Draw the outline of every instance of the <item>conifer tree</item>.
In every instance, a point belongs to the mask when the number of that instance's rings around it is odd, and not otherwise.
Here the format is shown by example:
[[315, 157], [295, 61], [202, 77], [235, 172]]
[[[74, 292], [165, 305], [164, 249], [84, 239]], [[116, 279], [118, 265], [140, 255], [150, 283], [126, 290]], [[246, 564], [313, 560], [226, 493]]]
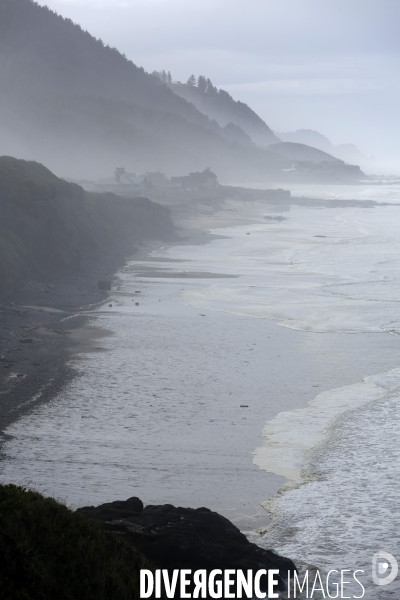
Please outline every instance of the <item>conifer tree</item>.
[[207, 87], [206, 88], [206, 93], [211, 96], [216, 94], [217, 92], [217, 91], [216, 87], [214, 87], [210, 79], [208, 78], [206, 82]]
[[207, 82], [205, 77], [201, 75], [198, 78], [197, 85], [198, 89], [201, 93], [205, 93], [207, 88]]

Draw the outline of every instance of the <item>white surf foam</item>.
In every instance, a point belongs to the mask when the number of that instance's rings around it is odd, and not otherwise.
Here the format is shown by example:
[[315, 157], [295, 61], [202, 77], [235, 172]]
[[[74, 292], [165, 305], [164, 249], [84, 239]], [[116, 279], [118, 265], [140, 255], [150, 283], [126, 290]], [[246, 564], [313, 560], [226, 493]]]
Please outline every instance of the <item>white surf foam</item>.
[[[400, 368], [378, 376], [366, 378], [363, 384], [337, 390], [320, 406], [328, 407], [341, 397], [348, 410], [337, 417], [323, 432], [323, 437], [311, 448], [303, 452], [299, 468], [295, 470], [293, 480], [299, 482], [264, 505], [274, 514], [273, 525], [258, 543], [289, 557], [305, 568], [315, 566], [325, 574], [331, 569], [362, 569], [365, 573], [360, 577], [366, 589], [365, 598], [369, 600], [383, 600], [400, 597], [400, 581], [396, 580], [386, 588], [374, 585], [371, 578], [371, 562], [375, 551], [384, 550], [399, 558], [400, 544], [400, 435]], [[273, 447], [273, 433], [271, 438], [272, 468], [290, 474], [285, 460], [280, 460]], [[297, 417], [293, 415], [287, 421], [286, 439], [291, 440]], [[355, 582], [346, 589], [349, 596], [360, 594], [360, 588]], [[301, 436], [304, 441], [302, 450], [317, 440], [303, 439], [307, 425]], [[279, 436], [281, 454], [287, 453]], [[301, 418], [297, 418], [297, 426], [305, 427]], [[264, 466], [271, 467], [270, 462], [266, 456]], [[303, 416], [310, 413], [310, 408], [304, 411]], [[274, 426], [283, 420], [280, 416]], [[274, 428], [273, 422], [270, 426], [272, 433]], [[317, 423], [322, 419], [317, 414]]]
[[[286, 477], [289, 481], [300, 482], [304, 480], [304, 467], [307, 454], [323, 437], [327, 429], [338, 416], [347, 410], [356, 408], [368, 402], [381, 398], [386, 392], [385, 388], [376, 385], [374, 377], [367, 377], [362, 383], [348, 386], [319, 394], [312, 400], [306, 408], [289, 411], [281, 412], [271, 421], [267, 422], [263, 430], [264, 445], [255, 450], [253, 462], [261, 469]], [[396, 384], [400, 385], [396, 376], [400, 377], [400, 369], [392, 372], [392, 377], [396, 378]]]
[[[282, 326], [305, 331], [355, 333], [366, 332], [399, 334], [400, 330], [399, 304], [400, 300], [400, 240], [398, 234], [400, 222], [400, 206], [386, 206], [374, 208], [339, 208], [329, 209], [293, 207], [288, 220], [278, 224], [265, 223], [229, 228], [230, 239], [216, 240], [211, 247], [177, 247], [169, 249], [167, 256], [174, 258], [190, 257], [192, 262], [190, 267], [195, 271], [199, 264], [206, 270], [240, 275], [239, 279], [214, 281], [182, 293], [183, 301], [197, 308], [224, 311], [259, 318], [275, 319]], [[397, 188], [391, 190], [391, 200], [399, 200], [400, 193]], [[228, 230], [220, 229], [214, 233], [226, 234]], [[368, 190], [370, 199], [374, 191]]]

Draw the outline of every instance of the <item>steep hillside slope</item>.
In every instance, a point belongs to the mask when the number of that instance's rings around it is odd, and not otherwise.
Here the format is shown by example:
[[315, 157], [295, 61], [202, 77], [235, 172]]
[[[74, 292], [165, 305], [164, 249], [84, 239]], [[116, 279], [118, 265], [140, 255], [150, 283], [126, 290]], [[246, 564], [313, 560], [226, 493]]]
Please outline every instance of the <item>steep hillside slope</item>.
[[308, 129], [300, 129], [293, 132], [275, 133], [280, 138], [282, 142], [288, 142], [307, 145], [311, 146], [328, 153], [333, 149], [333, 145], [327, 137], [320, 133], [314, 130]]
[[62, 17], [30, 0], [0, 0], [0, 47], [2, 58], [0, 66], [2, 76], [13, 89], [30, 90], [29, 100], [43, 96], [43, 90], [58, 96], [65, 93], [72, 96], [89, 95], [111, 101], [124, 101], [136, 103], [149, 109], [178, 115], [193, 123], [211, 128], [209, 120], [191, 105], [176, 97], [167, 86], [135, 65], [115, 49], [105, 45], [68, 19]]
[[290, 159], [300, 161], [311, 161], [316, 163], [327, 162], [341, 162], [340, 160], [325, 152], [304, 144], [287, 142], [281, 142], [270, 146], [270, 150], [283, 155]]
[[270, 150], [280, 155], [285, 157], [291, 161], [291, 168], [288, 172], [288, 180], [295, 180], [300, 181], [302, 177], [304, 182], [338, 182], [358, 180], [368, 178], [361, 170], [359, 166], [346, 164], [345, 162], [327, 153], [310, 146], [303, 144], [287, 142], [270, 145]]
[[222, 107], [221, 125], [198, 110], [195, 105], [174, 93], [168, 85], [136, 66], [117, 50], [104, 45], [71, 21], [30, 0], [0, 0], [0, 153], [44, 163], [59, 176], [75, 179], [98, 179], [118, 167], [126, 167], [128, 172], [162, 171], [171, 176], [210, 168], [224, 181], [247, 181], [284, 182], [291, 160], [284, 154], [261, 148], [251, 141], [264, 145], [278, 141], [266, 124], [248, 107], [206, 82], [206, 105], [213, 89], [214, 98], [209, 106]]
[[333, 145], [327, 137], [316, 131], [308, 129], [300, 129], [294, 132], [277, 133], [276, 135], [284, 142], [289, 142], [303, 144], [314, 147], [330, 154], [339, 159], [352, 164], [363, 164], [369, 160], [354, 144], [347, 144]]
[[241, 169], [244, 175], [260, 175], [271, 171], [275, 173], [285, 166], [284, 159], [227, 139], [220, 131], [220, 127], [188, 102], [178, 96], [156, 77], [139, 68], [113, 48], [108, 47], [72, 22], [29, 0], [0, 0], [0, 132], [0, 153], [39, 160], [59, 174], [76, 178], [101, 176], [118, 165], [126, 166], [129, 171], [163, 170], [170, 174], [203, 169], [208, 166], [227, 177]]
[[80, 272], [88, 261], [99, 262], [110, 253], [132, 251], [134, 244], [150, 238], [161, 239], [172, 236], [174, 229], [168, 210], [145, 198], [124, 198], [110, 194], [94, 194], [85, 192], [80, 186], [61, 180], [40, 164], [7, 157], [0, 157], [0, 294], [6, 294], [14, 289], [21, 281]]
[[196, 86], [192, 77], [193, 84], [172, 83], [169, 87], [178, 95], [194, 104], [202, 113], [206, 114], [209, 118], [215, 120], [222, 128], [231, 123], [240, 127], [244, 132], [248, 134], [253, 142], [258, 145], [267, 146], [280, 140], [267, 125], [249, 106], [242, 102], [234, 100], [227, 92], [212, 85], [211, 81], [200, 77]]

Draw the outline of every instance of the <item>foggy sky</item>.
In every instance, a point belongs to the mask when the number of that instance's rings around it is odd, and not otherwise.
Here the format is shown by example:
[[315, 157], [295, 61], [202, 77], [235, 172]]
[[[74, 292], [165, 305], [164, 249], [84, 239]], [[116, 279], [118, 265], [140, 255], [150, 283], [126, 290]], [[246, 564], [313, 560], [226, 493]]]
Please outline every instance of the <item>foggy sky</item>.
[[354, 142], [365, 154], [384, 158], [400, 158], [400, 34], [400, 0], [38, 0], [44, 5], [73, 20], [106, 43], [116, 47], [135, 63], [149, 71], [165, 69], [172, 72], [174, 80], [186, 81], [191, 73], [207, 75], [216, 85], [229, 91], [235, 99], [245, 101], [276, 131], [293, 131], [299, 128], [315, 129], [329, 137], [334, 144]]

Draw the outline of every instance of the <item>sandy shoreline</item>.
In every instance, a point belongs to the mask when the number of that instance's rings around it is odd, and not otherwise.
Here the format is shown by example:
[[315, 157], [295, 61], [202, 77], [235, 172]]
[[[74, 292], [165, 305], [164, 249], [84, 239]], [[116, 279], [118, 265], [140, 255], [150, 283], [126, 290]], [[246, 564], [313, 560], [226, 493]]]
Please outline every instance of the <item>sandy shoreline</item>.
[[[135, 247], [133, 256], [110, 255], [107, 261], [100, 264], [86, 265], [84, 274], [62, 278], [55, 283], [34, 284], [9, 298], [4, 304], [0, 304], [0, 395], [2, 399], [0, 410], [0, 441], [7, 439], [4, 430], [21, 417], [41, 405], [50, 402], [77, 374], [70, 365], [71, 355], [92, 351], [96, 351], [96, 339], [104, 333], [91, 324], [91, 312], [97, 304], [107, 303], [110, 292], [103, 292], [97, 288], [96, 283], [99, 279], [114, 280], [118, 268], [122, 268], [131, 257], [146, 262], [151, 251], [166, 245], [165, 241], [147, 241], [146, 246]], [[179, 225], [177, 239], [167, 244], [206, 244], [218, 237], [206, 230], [212, 222], [214, 217], [229, 224], [231, 219], [224, 221], [224, 211], [217, 202], [215, 207], [206, 206], [207, 214], [200, 218], [176, 213], [175, 219]], [[244, 202], [236, 202], [240, 207], [240, 214], [245, 212]], [[0, 461], [3, 453], [0, 445]]]
[[[276, 493], [286, 480], [282, 477], [259, 469], [253, 462], [253, 454], [264, 442], [262, 432], [265, 424], [280, 412], [303, 408], [318, 393], [358, 382], [367, 374], [378, 373], [397, 366], [397, 338], [388, 335], [360, 334], [356, 336], [302, 332], [280, 327], [272, 320], [197, 309], [175, 302], [174, 291], [219, 275], [195, 271], [184, 277], [189, 260], [168, 258], [158, 252], [161, 247], [202, 245], [222, 237], [206, 230], [255, 223], [263, 212], [271, 215], [271, 206], [253, 202], [229, 202], [226, 209], [190, 218], [175, 242], [146, 244], [115, 276], [113, 289], [95, 312], [92, 307], [68, 315], [64, 327], [72, 333], [61, 335], [39, 330], [37, 336], [53, 343], [52, 353], [59, 357], [36, 377], [41, 385], [49, 374], [54, 382], [36, 401], [23, 403], [18, 412], [10, 411], [7, 455], [14, 457], [2, 464], [2, 479], [13, 481], [13, 462], [22, 460], [17, 482], [47, 490], [72, 506], [95, 504], [137, 495], [147, 504], [169, 504], [194, 507], [205, 506], [224, 515], [245, 531], [263, 530], [269, 524], [269, 515], [260, 504]], [[109, 384], [110, 377], [124, 382], [122, 394], [116, 393], [112, 408], [92, 402]], [[118, 331], [118, 309], [125, 306], [134, 321], [134, 341], [126, 333], [126, 326]], [[77, 431], [75, 389], [84, 394], [80, 401], [82, 413]], [[135, 288], [124, 288], [127, 272], [136, 274]], [[111, 440], [102, 423], [120, 432], [119, 440]], [[31, 456], [26, 445], [32, 437], [36, 450]], [[87, 413], [96, 415], [96, 422], [81, 419]], [[13, 378], [18, 386], [28, 383], [28, 378]], [[132, 400], [136, 417], [132, 418], [127, 398]], [[129, 352], [129, 369], [125, 365], [125, 352]], [[140, 301], [137, 310], [132, 310], [134, 299]], [[366, 347], [374, 347], [373, 355], [364, 352]], [[58, 378], [53, 375], [54, 368], [62, 373]], [[29, 350], [36, 356], [38, 345]], [[93, 464], [91, 476], [86, 469]], [[26, 388], [32, 396], [32, 385]]]
[[[20, 483], [26, 481], [34, 466], [36, 482], [53, 480], [52, 492], [72, 505], [93, 504], [138, 494], [146, 504], [168, 503], [185, 506], [206, 506], [230, 518], [243, 530], [263, 529], [269, 522], [269, 516], [260, 505], [285, 482], [284, 478], [262, 471], [253, 464], [253, 452], [263, 443], [262, 432], [265, 423], [281, 411], [304, 407], [317, 393], [361, 380], [366, 373], [380, 372], [396, 366], [397, 339], [392, 336], [316, 334], [281, 328], [273, 321], [197, 309], [176, 304], [170, 286], [181, 289], [183, 278], [170, 278], [169, 283], [151, 275], [151, 261], [161, 262], [167, 268], [177, 262], [148, 255], [160, 246], [154, 243], [134, 257], [134, 261], [120, 271], [110, 297], [90, 324], [76, 329], [61, 340], [75, 355], [77, 367], [82, 366], [88, 396], [81, 400], [84, 411], [97, 414], [95, 423], [86, 420], [73, 441], [74, 449], [59, 449], [64, 419], [66, 439], [75, 413], [73, 382], [69, 381], [60, 397], [38, 412], [36, 421], [23, 419], [8, 431], [17, 437], [43, 436], [40, 454], [21, 457], [26, 467], [19, 473]], [[133, 315], [135, 340], [123, 329], [111, 337], [103, 327], [114, 312], [114, 304], [125, 305], [139, 297], [139, 305]], [[90, 391], [106, 389], [111, 375], [125, 382], [123, 395], [114, 397], [115, 410], [99, 404], [94, 411]], [[248, 205], [238, 204], [235, 211], [229, 210], [226, 222], [224, 211], [217, 212], [218, 227], [234, 225], [253, 222], [260, 205], [251, 210]], [[194, 229], [184, 233], [173, 245], [203, 243], [216, 237]], [[123, 275], [127, 268], [146, 273], [146, 277], [136, 279], [135, 285], [141, 293], [136, 298], [134, 288], [125, 290]], [[118, 443], [102, 439], [108, 435], [101, 427], [106, 422], [122, 433]], [[85, 438], [93, 440], [97, 462], [91, 479], [85, 465], [94, 460]], [[214, 218], [208, 215], [191, 219], [190, 226], [211, 226]], [[49, 414], [60, 420], [61, 433], [45, 420]], [[126, 402], [131, 397], [137, 415], [132, 419]], [[362, 351], [373, 344], [376, 348], [373, 359]], [[12, 465], [8, 463], [2, 475], [10, 478]], [[129, 354], [129, 370], [123, 365], [126, 350]], [[41, 465], [41, 453], [51, 452]], [[18, 460], [18, 448], [13, 446], [14, 460]], [[40, 423], [46, 422], [45, 431], [40, 432]], [[204, 278], [189, 278], [194, 284]], [[118, 328], [118, 315], [112, 323]]]

